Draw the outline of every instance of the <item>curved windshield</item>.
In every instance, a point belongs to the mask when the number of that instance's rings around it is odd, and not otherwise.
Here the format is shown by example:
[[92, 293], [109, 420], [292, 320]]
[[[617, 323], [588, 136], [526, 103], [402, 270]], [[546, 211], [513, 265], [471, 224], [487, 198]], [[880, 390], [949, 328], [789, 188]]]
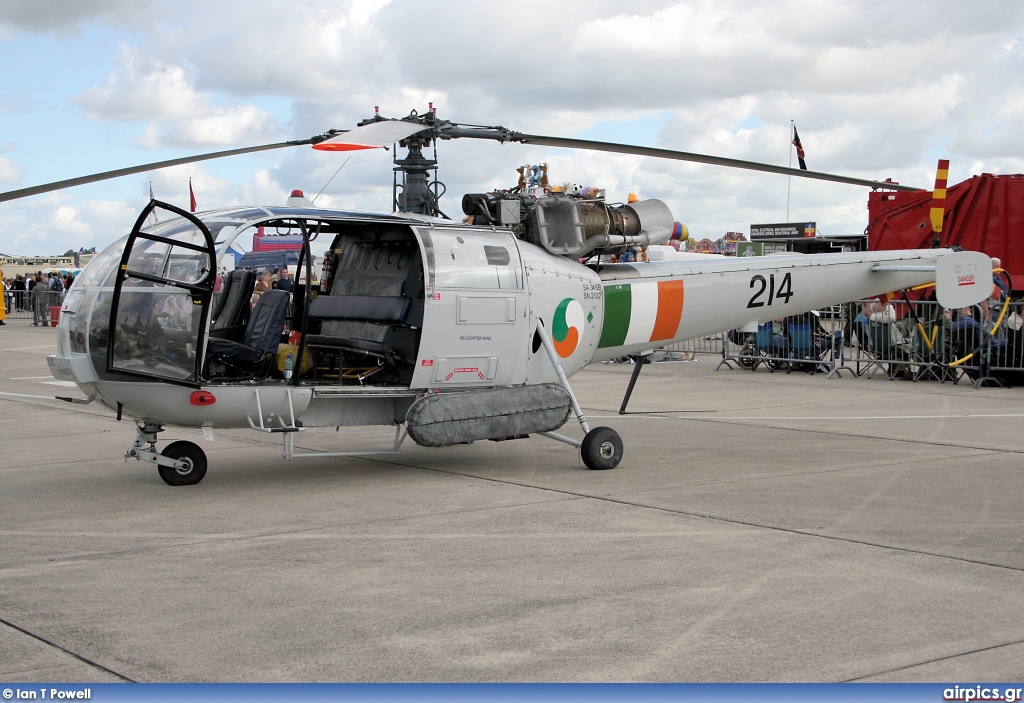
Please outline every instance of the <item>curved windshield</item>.
[[105, 249], [88, 263], [76, 280], [76, 289], [82, 289], [87, 287], [102, 286], [110, 275], [116, 268], [124, 248], [127, 237], [122, 237]]

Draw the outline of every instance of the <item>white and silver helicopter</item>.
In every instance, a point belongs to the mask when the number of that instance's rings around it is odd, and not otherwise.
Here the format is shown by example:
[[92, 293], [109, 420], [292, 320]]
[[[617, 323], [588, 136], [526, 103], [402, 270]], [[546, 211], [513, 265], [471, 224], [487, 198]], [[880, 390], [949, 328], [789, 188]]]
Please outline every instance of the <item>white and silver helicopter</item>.
[[[92, 260], [65, 296], [58, 331], [58, 353], [47, 358], [54, 377], [75, 382], [87, 398], [68, 402], [98, 402], [137, 423], [137, 434], [126, 455], [155, 465], [169, 485], [197, 484], [208, 470], [205, 454], [195, 442], [177, 441], [157, 451], [158, 434], [167, 426], [201, 428], [209, 439], [217, 429], [244, 428], [283, 435], [283, 457], [348, 456], [369, 452], [303, 452], [295, 450], [294, 434], [318, 427], [395, 425], [394, 453], [407, 436], [428, 447], [539, 434], [578, 448], [589, 469], [611, 469], [623, 458], [623, 442], [611, 427], [590, 427], [567, 379], [590, 363], [629, 355], [642, 356], [665, 344], [935, 281], [940, 303], [955, 308], [981, 301], [990, 290], [991, 262], [985, 254], [947, 249], [601, 264], [598, 257], [669, 241], [682, 230], [665, 204], [655, 199], [620, 206], [568, 193], [537, 193], [518, 188], [463, 197], [464, 221], [452, 221], [440, 212], [436, 162], [422, 151], [440, 139], [467, 138], [619, 152], [757, 170], [883, 189], [917, 190], [906, 186], [677, 151], [517, 133], [502, 127], [469, 126], [440, 120], [432, 109], [397, 120], [375, 117], [346, 132], [143, 165], [0, 194], [0, 202], [82, 184], [200, 160], [299, 145], [337, 152], [398, 144], [409, 151], [395, 162], [394, 214], [349, 212], [298, 205], [222, 209], [194, 214], [154, 199], [141, 213], [131, 231]], [[236, 240], [262, 226], [302, 233], [304, 242], [295, 292], [269, 291], [252, 306], [253, 272], [234, 270], [215, 295], [218, 266]], [[294, 342], [294, 372], [281, 374], [274, 361], [286, 329]], [[573, 414], [585, 434], [581, 441], [556, 433]], [[310, 241], [329, 242], [322, 267], [313, 271]], [[166, 211], [158, 224], [148, 225], [153, 210]]]

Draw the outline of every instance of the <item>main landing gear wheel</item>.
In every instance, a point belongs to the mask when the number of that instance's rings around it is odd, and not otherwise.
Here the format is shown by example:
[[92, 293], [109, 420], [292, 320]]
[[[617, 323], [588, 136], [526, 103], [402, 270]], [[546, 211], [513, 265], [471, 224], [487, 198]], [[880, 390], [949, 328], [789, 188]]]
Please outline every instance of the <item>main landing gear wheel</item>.
[[749, 344], [742, 348], [738, 361], [741, 367], [747, 370], [755, 370], [760, 363], [759, 359], [760, 355], [756, 347]]
[[160, 454], [169, 458], [181, 461], [187, 465], [182, 469], [177, 469], [172, 467], [158, 466], [158, 470], [161, 477], [166, 483], [172, 486], [194, 485], [202, 480], [207, 470], [207, 459], [202, 449], [194, 443], [187, 441], [177, 441], [168, 445]]
[[621, 461], [623, 454], [623, 443], [618, 433], [610, 427], [596, 427], [589, 431], [582, 440], [581, 453], [583, 461], [588, 468], [594, 470], [605, 470], [615, 468]]

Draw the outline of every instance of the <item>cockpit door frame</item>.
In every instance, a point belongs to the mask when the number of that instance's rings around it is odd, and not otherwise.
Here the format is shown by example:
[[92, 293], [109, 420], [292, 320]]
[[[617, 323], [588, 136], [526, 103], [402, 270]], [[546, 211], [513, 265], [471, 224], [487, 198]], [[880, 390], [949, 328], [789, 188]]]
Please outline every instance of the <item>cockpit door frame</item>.
[[[197, 388], [201, 387], [206, 332], [209, 326], [209, 319], [216, 274], [216, 246], [210, 230], [193, 214], [163, 201], [151, 200], [140, 214], [126, 242], [115, 277], [108, 331], [107, 350], [107, 372], [142, 377], [178, 385]], [[195, 363], [191, 379], [178, 379], [159, 374], [115, 367], [115, 340], [119, 307], [124, 280], [130, 278], [186, 290], [190, 293], [192, 304], [200, 306], [200, 317], [194, 329], [195, 337], [193, 344]], [[129, 269], [128, 264], [136, 243], [140, 239], [164, 243], [171, 247], [205, 253], [207, 258], [205, 274], [192, 284]], [[205, 237], [205, 246], [198, 245], [141, 231], [152, 212], [158, 208], [172, 212], [193, 224]]]

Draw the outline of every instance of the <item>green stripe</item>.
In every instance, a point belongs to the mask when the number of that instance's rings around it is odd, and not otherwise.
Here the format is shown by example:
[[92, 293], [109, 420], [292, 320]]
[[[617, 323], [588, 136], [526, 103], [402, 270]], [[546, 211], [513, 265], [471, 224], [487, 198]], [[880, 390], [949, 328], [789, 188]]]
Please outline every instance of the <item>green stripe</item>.
[[601, 338], [599, 344], [599, 348], [621, 346], [624, 342], [628, 332], [631, 313], [631, 286], [626, 284], [604, 286], [604, 318]]
[[552, 322], [552, 337], [554, 341], [561, 342], [565, 340], [568, 334], [569, 329], [566, 319], [566, 311], [573, 298], [566, 298], [557, 306]]

